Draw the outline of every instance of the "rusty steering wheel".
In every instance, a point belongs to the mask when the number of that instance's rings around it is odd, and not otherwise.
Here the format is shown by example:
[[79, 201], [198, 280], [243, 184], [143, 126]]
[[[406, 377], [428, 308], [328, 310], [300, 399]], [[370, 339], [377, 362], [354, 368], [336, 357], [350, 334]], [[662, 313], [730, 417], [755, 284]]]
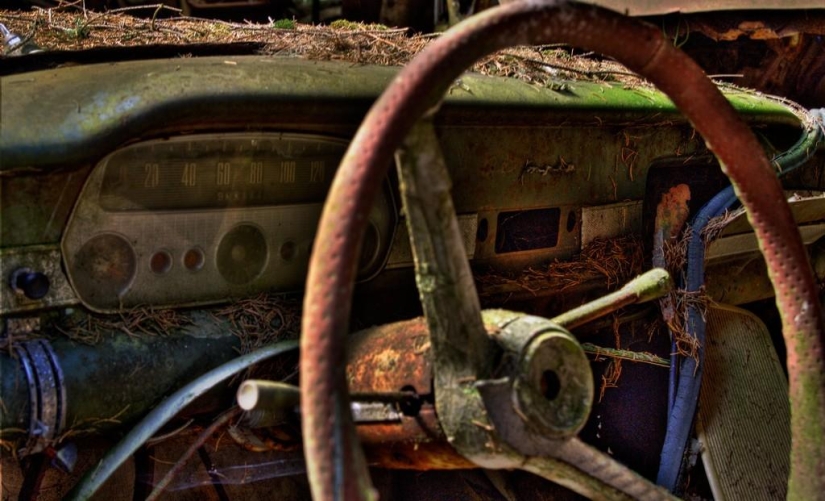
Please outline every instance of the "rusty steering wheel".
[[[792, 454], [789, 498], [813, 499], [825, 492], [825, 452], [820, 441], [825, 434], [825, 344], [819, 300], [803, 245], [777, 178], [754, 135], [694, 62], [670, 44], [657, 28], [601, 8], [553, 0], [520, 0], [481, 13], [458, 25], [432, 43], [400, 72], [370, 111], [353, 140], [336, 175], [322, 215], [311, 261], [305, 298], [301, 348], [301, 392], [305, 446], [310, 480], [315, 499], [368, 499], [372, 497], [366, 465], [356, 437], [350, 412], [345, 374], [345, 342], [360, 243], [364, 233], [367, 216], [393, 154], [419, 118], [433, 108], [463, 70], [480, 57], [511, 45], [565, 43], [611, 56], [664, 91], [693, 124], [722, 163], [748, 213], [768, 265], [783, 320], [783, 332], [787, 346], [792, 412]], [[483, 367], [486, 342], [468, 345], [469, 366]], [[481, 319], [463, 319], [478, 327]], [[426, 302], [427, 287], [419, 287]]]

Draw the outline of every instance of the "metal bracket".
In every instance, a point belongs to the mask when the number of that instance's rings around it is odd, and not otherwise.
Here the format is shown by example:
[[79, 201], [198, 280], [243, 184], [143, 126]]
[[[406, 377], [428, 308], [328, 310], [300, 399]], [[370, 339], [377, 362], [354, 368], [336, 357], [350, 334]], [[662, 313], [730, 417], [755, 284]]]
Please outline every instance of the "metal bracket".
[[40, 452], [52, 444], [57, 439], [64, 428], [66, 416], [66, 396], [63, 373], [56, 355], [49, 342], [43, 338], [14, 346], [27, 380], [30, 398], [30, 411], [28, 440], [24, 448], [19, 451], [20, 455], [24, 456]]

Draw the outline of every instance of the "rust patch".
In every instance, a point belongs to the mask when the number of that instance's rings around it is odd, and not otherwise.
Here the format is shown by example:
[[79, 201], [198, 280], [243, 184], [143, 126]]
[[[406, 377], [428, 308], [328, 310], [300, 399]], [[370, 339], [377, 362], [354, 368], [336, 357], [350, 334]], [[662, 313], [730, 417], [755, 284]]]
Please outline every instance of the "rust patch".
[[[423, 317], [411, 320], [382, 326], [355, 333], [351, 338], [347, 376], [351, 392], [391, 392], [412, 388], [421, 396], [431, 395], [433, 375], [429, 331]], [[404, 416], [399, 422], [383, 423], [362, 423], [357, 425], [356, 430], [371, 465], [392, 469], [430, 470], [473, 468], [473, 464], [459, 454], [447, 443], [432, 403], [426, 401], [415, 416]]]
[[[657, 207], [654, 235], [654, 245], [652, 259], [653, 266], [666, 269], [677, 274], [682, 268], [682, 261], [670, 259], [672, 253], [667, 251], [675, 246], [674, 242], [684, 226], [689, 215], [688, 203], [691, 197], [689, 185], [680, 184], [671, 188], [667, 193], [663, 194], [660, 202]], [[673, 325], [676, 318], [676, 308], [674, 296], [672, 292], [659, 300], [662, 315], [667, 325]]]
[[361, 331], [352, 335], [349, 346], [349, 360], [347, 368], [347, 376], [351, 392], [395, 392], [405, 389], [413, 388], [419, 395], [427, 395], [431, 393], [433, 374], [430, 347], [429, 331], [423, 317], [412, 320], [390, 324]]
[[685, 40], [693, 33], [700, 33], [717, 43], [709, 47], [698, 36], [685, 46], [685, 50], [700, 63], [709, 74], [732, 74], [735, 84], [792, 99], [809, 108], [820, 107], [825, 103], [825, 58], [821, 58], [822, 46], [822, 37], [825, 33], [825, 12], [809, 11], [803, 14], [790, 12], [773, 12], [769, 15], [756, 12], [717, 12], [707, 15], [684, 16], [672, 21], [677, 26], [665, 26], [665, 32], [679, 34]]
[[686, 222], [689, 214], [688, 202], [691, 198], [690, 187], [684, 183], [673, 187], [663, 196], [661, 201], [657, 208], [656, 227], [657, 232], [661, 231], [668, 236], [665, 238], [673, 238], [677, 236]]
[[691, 31], [697, 31], [716, 41], [733, 41], [743, 36], [756, 40], [768, 40], [796, 36], [803, 33], [820, 35], [825, 34], [825, 15], [813, 12], [805, 16], [793, 15], [789, 13], [775, 13], [769, 16], [762, 14], [738, 13], [715, 13], [711, 15], [699, 15], [686, 17], [686, 23]]
[[478, 468], [475, 464], [459, 455], [452, 447], [445, 443], [410, 444], [406, 443], [387, 447], [364, 446], [369, 463], [372, 465], [390, 469], [419, 470], [436, 470], [469, 469]]
[[680, 233], [686, 222], [689, 215], [689, 208], [688, 203], [691, 197], [689, 185], [680, 184], [671, 188], [667, 193], [663, 194], [660, 202], [657, 207], [654, 234], [654, 244], [652, 260], [654, 267], [659, 267], [674, 271], [681, 269], [680, 263], [673, 269], [668, 267], [667, 245], [672, 243]]

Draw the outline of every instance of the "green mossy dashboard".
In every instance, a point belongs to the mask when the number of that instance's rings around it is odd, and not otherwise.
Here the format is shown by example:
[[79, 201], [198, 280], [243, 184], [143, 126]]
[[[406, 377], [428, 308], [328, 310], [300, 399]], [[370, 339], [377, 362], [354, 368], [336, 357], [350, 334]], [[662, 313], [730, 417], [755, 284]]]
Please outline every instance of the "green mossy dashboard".
[[[165, 306], [203, 304], [261, 292], [297, 290], [301, 285], [320, 205], [347, 141], [374, 99], [395, 74], [395, 69], [253, 56], [142, 61], [66, 67], [2, 78], [2, 133], [0, 137], [3, 275], [8, 278], [11, 266], [50, 269], [52, 288], [36, 301], [3, 288], [1, 313], [81, 303], [96, 311], [110, 311], [142, 304]], [[706, 162], [704, 147], [666, 98], [648, 87], [573, 82], [545, 88], [506, 79], [467, 75], [451, 89], [435, 121], [452, 177], [456, 207], [466, 231], [468, 251], [475, 262], [519, 266], [571, 256], [599, 233], [581, 220], [583, 208], [643, 200], [649, 167], [674, 158], [688, 164]], [[362, 279], [374, 277], [381, 271], [412, 264], [391, 180], [371, 218], [368, 253], [362, 260]], [[755, 126], [786, 138], [799, 122], [784, 105], [736, 90], [729, 97]], [[520, 233], [530, 220], [541, 221], [544, 240], [526, 241]]]

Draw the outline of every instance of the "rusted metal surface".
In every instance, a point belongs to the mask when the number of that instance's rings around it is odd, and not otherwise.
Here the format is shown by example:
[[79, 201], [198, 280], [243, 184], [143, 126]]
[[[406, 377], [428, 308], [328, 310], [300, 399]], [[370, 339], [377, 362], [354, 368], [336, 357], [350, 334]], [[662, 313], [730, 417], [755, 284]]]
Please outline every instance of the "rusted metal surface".
[[[396, 392], [402, 389], [414, 389], [417, 394], [422, 396], [431, 395], [433, 376], [429, 331], [423, 317], [378, 327], [356, 333], [350, 338], [347, 376], [351, 392]], [[424, 470], [467, 468], [473, 465], [447, 444], [432, 404], [426, 402], [415, 416], [403, 416], [398, 422], [384, 423], [364, 423], [357, 426], [358, 437], [365, 447], [370, 464], [388, 468]]]
[[804, 15], [787, 13], [778, 13], [767, 16], [762, 13], [728, 13], [684, 16], [678, 20], [667, 22], [665, 30], [684, 43], [685, 50], [694, 57], [709, 74], [721, 74], [736, 75], [731, 81], [739, 85], [790, 98], [809, 108], [825, 106], [825, 58], [821, 57], [825, 32], [825, 10], [808, 12]]
[[449, 444], [439, 425], [435, 410], [431, 404], [425, 404], [416, 416], [405, 416], [397, 423], [358, 424], [357, 433], [363, 445], [370, 465], [391, 469], [428, 470], [444, 470], [474, 468], [475, 464], [463, 457]]
[[[675, 45], [679, 45], [699, 63], [708, 74], [723, 75], [737, 85], [789, 98], [809, 108], [825, 106], [825, 58], [821, 57], [825, 32], [825, 10], [820, 2], [819, 10], [797, 11], [738, 11], [688, 14], [661, 18], [662, 29]], [[774, 2], [779, 7], [787, 3]]]
[[348, 340], [348, 352], [347, 379], [351, 393], [365, 392], [398, 392], [405, 388], [412, 388], [420, 395], [429, 395], [432, 391], [433, 370], [430, 349], [429, 331], [423, 317], [410, 320], [381, 326], [354, 333]]
[[[818, 107], [825, 106], [825, 60], [822, 56], [823, 46], [821, 35], [806, 35], [779, 40], [767, 40], [766, 44], [770, 51], [768, 55], [757, 68], [743, 68], [742, 72], [744, 76], [742, 84], [768, 92], [786, 96], [798, 100], [809, 107]], [[825, 19], [821, 24], [825, 29]]]
[[[785, 13], [776, 13], [768, 16], [751, 13], [716, 13], [712, 15], [698, 15], [685, 17], [680, 29], [682, 38], [688, 36], [687, 30], [700, 33], [715, 41], [734, 41], [741, 37], [745, 37], [755, 40], [773, 40], [789, 37], [795, 37], [801, 34], [821, 35], [825, 33], [825, 10], [818, 12], [812, 12], [804, 17]], [[675, 34], [675, 26], [670, 32]]]
[[[679, 11], [679, 16], [665, 16], [656, 20], [670, 39], [698, 61], [708, 74], [738, 75], [732, 81], [738, 85], [789, 98], [808, 107], [825, 106], [825, 58], [821, 57], [823, 46], [822, 36], [825, 32], [825, 4], [818, 1], [790, 1], [786, 2], [743, 0], [720, 2], [709, 0], [673, 0], [662, 2], [654, 0], [639, 0], [628, 2], [617, 0], [598, 0], [594, 2], [622, 12], [627, 9], [631, 15], [657, 16]], [[702, 35], [715, 42], [708, 44]]]
[[[350, 391], [358, 401], [365, 395], [396, 394], [401, 390], [413, 391], [422, 396], [422, 407], [387, 421], [357, 423], [358, 438], [364, 445], [370, 465], [391, 469], [434, 470], [472, 468], [473, 464], [455, 451], [447, 442], [430, 399], [432, 388], [432, 359], [429, 332], [423, 317], [377, 327], [353, 333], [347, 368]], [[232, 429], [233, 437], [245, 447], [253, 451], [286, 449], [298, 439], [290, 426], [275, 425], [264, 430]], [[246, 381], [242, 387], [255, 383], [262, 385], [267, 382]], [[290, 407], [297, 401], [296, 397], [285, 404]], [[279, 393], [279, 402], [270, 404], [282, 404], [284, 399]], [[280, 412], [281, 418], [274, 421], [282, 423], [286, 421]], [[280, 389], [287, 390], [289, 385], [279, 385]]]
[[[657, 206], [653, 240], [652, 262], [654, 266], [667, 269], [668, 263], [666, 258], [668, 246], [671, 246], [684, 227], [689, 216], [689, 210], [688, 203], [691, 197], [690, 187], [685, 184], [680, 184], [673, 187], [663, 195]], [[664, 320], [669, 323], [675, 320], [675, 310], [674, 297], [668, 295], [660, 300], [660, 306]]]
[[389, 446], [385, 444], [374, 446], [368, 443], [364, 444], [365, 452], [371, 465], [389, 469], [416, 470], [422, 471], [431, 470], [447, 470], [476, 468], [476, 465], [463, 457], [445, 442], [411, 443], [400, 443]]
[[587, 2], [633, 16], [644, 16], [659, 15], [680, 12], [685, 13], [736, 10], [785, 10], [808, 9], [823, 9], [823, 3], [818, 0], [785, 0], [781, 1], [771, 0], [587, 0]]
[[378, 393], [412, 389], [424, 399], [421, 409], [409, 416], [405, 415], [398, 422], [376, 423], [358, 423], [357, 433], [366, 450], [370, 463], [386, 468], [414, 469], [419, 470], [468, 468], [474, 465], [459, 454], [448, 444], [437, 418], [434, 406], [430, 403], [433, 381], [433, 372], [431, 346], [428, 328], [424, 317], [372, 328], [353, 334], [350, 339], [347, 376], [351, 393]]
[[663, 257], [665, 242], [671, 241], [680, 234], [690, 214], [688, 203], [691, 198], [690, 186], [684, 184], [680, 184], [671, 188], [667, 193], [663, 194], [660, 202], [657, 207], [654, 234], [654, 266], [665, 267], [666, 263]]

